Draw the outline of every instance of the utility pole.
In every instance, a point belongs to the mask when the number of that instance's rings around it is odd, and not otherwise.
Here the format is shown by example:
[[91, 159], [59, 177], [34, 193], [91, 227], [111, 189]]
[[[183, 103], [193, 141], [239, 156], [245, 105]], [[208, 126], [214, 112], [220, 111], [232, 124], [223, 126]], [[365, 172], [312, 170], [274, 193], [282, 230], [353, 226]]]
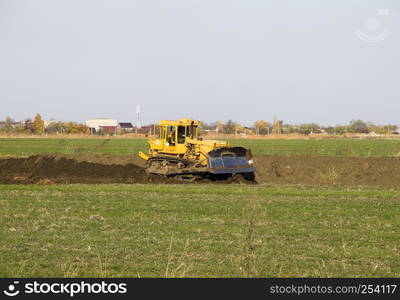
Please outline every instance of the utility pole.
[[137, 105], [136, 110], [137, 117], [136, 126], [136, 134], [138, 134], [138, 130], [140, 126], [140, 105]]

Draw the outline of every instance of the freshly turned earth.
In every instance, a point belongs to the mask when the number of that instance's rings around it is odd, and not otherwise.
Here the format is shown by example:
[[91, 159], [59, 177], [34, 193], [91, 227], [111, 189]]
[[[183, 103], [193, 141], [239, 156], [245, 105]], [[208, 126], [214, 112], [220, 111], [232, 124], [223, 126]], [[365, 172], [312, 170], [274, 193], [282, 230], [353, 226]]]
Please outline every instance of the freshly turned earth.
[[[138, 157], [133, 155], [87, 154], [54, 154], [50, 155], [38, 155], [21, 158], [6, 158], [0, 159], [0, 183], [7, 184], [26, 184], [37, 183], [41, 184], [62, 183], [93, 183], [97, 184], [104, 183], [178, 183], [182, 181], [172, 178], [166, 178], [146, 174], [144, 168], [144, 161]], [[256, 171], [256, 182], [261, 183], [316, 185], [361, 186], [400, 187], [400, 157], [357, 157], [323, 156], [302, 155], [296, 156], [262, 155], [255, 155], [254, 160]], [[210, 183], [210, 180], [201, 180], [197, 183]], [[236, 182], [233, 180], [224, 180], [219, 183]]]

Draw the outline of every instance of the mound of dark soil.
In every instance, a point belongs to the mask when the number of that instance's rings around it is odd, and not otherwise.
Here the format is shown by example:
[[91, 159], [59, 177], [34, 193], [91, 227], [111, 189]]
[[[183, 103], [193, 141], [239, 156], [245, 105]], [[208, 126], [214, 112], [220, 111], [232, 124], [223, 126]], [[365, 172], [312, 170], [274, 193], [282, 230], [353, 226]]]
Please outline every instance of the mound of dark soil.
[[66, 158], [75, 160], [78, 162], [85, 162], [96, 163], [104, 165], [123, 165], [132, 164], [136, 165], [140, 167], [144, 167], [145, 161], [137, 155], [127, 154], [129, 155], [99, 154], [69, 154], [53, 153], [55, 154], [47, 155], [57, 159]]
[[59, 155], [38, 155], [25, 158], [16, 158], [0, 159], [0, 183], [101, 183], [137, 183], [160, 182], [169, 182], [170, 180], [156, 176], [148, 176], [143, 168], [137, 165], [131, 163], [125, 164], [102, 164], [94, 162], [81, 161]]
[[[0, 183], [7, 184], [29, 184], [36, 183], [41, 184], [64, 183], [64, 184], [73, 183], [178, 183], [189, 182], [178, 178], [167, 178], [155, 175], [147, 175], [144, 168], [144, 161], [138, 157], [133, 155], [118, 155], [100, 154], [96, 155], [80, 154], [53, 154], [51, 155], [38, 155], [25, 158], [8, 158], [0, 159]], [[201, 178], [193, 183], [252, 183], [239, 176], [232, 178], [211, 178]]]
[[254, 159], [256, 168], [256, 180], [260, 183], [319, 185], [362, 186], [391, 187], [400, 187], [400, 158], [396, 157], [345, 157], [323, 156], [314, 156], [304, 155], [298, 156], [256, 155]]
[[[81, 154], [54, 154], [52, 155], [39, 155], [26, 158], [14, 158], [0, 159], [0, 183], [18, 183], [22, 184], [37, 183], [41, 184], [62, 183], [183, 183], [178, 179], [147, 175], [144, 169], [144, 161], [133, 155], [119, 155], [99, 154], [95, 155]], [[364, 186], [387, 187], [400, 187], [400, 158], [394, 157], [383, 157], [379, 158], [363, 157], [312, 156], [306, 155], [296, 156], [254, 155], [257, 183], [267, 183], [313, 185]], [[201, 179], [195, 183], [229, 183], [233, 182], [250, 183], [239, 176], [223, 180]]]

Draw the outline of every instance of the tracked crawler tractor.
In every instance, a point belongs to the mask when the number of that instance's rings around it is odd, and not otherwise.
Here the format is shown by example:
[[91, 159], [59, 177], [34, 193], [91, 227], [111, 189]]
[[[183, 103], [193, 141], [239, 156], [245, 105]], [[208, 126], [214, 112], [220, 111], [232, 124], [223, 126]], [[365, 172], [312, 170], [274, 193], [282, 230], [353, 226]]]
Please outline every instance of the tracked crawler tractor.
[[252, 155], [250, 150], [242, 147], [229, 147], [229, 143], [224, 141], [208, 140], [204, 140], [198, 136], [200, 122], [189, 119], [181, 119], [178, 121], [160, 121], [159, 125], [155, 125], [153, 133], [148, 140], [149, 146], [148, 154], [139, 151], [139, 156], [146, 161], [146, 172], [149, 174], [156, 174], [168, 177], [177, 177], [185, 179], [194, 180], [198, 178], [225, 179], [232, 177], [239, 176], [249, 180], [254, 180], [254, 171]]

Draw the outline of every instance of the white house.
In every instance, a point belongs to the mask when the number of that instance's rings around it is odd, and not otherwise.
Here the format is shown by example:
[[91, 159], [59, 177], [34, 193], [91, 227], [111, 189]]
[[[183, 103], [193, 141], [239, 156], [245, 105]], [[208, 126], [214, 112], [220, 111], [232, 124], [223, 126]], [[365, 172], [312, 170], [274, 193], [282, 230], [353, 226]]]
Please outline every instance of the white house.
[[101, 130], [105, 130], [107, 131], [116, 133], [118, 125], [118, 124], [117, 120], [113, 119], [90, 119], [85, 122], [87, 127], [90, 128], [91, 133], [95, 133], [100, 131]]

